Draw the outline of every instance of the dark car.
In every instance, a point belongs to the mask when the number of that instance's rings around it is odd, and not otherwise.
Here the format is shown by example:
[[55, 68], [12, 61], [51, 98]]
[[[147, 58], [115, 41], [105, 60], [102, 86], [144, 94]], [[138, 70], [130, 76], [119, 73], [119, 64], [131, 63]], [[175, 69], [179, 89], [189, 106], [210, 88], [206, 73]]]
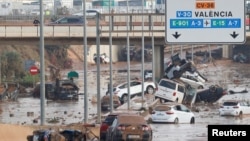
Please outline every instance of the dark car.
[[111, 126], [108, 128], [106, 136], [106, 140], [113, 141], [137, 140], [144, 141], [152, 141], [152, 134], [153, 136], [152, 130], [150, 126], [146, 121], [143, 116], [142, 116], [135, 114], [120, 114], [114, 120]]
[[85, 141], [86, 139], [85, 133], [84, 135], [80, 130], [66, 129], [62, 131], [60, 131], [60, 134], [64, 136], [66, 140], [67, 141]]
[[85, 23], [83, 17], [81, 16], [66, 16], [68, 17], [63, 17], [58, 19], [55, 21], [48, 24], [50, 26], [65, 25], [78, 25], [80, 26], [84, 24]]
[[[123, 61], [127, 61], [127, 53], [128, 47], [126, 46], [125, 46], [121, 49], [119, 57], [119, 60]], [[129, 49], [130, 53], [129, 51], [130, 56], [130, 60], [133, 60], [136, 54], [136, 46], [133, 44], [132, 43], [129, 47]]]
[[[147, 61], [152, 61], [152, 46], [150, 45], [145, 45], [144, 48], [144, 60]], [[141, 48], [137, 50], [135, 56], [135, 60], [137, 61], [141, 61], [142, 57], [141, 58], [142, 54], [142, 48]]]
[[106, 133], [109, 126], [112, 125], [112, 124], [114, 120], [117, 116], [118, 114], [111, 113], [113, 114], [109, 114], [102, 123], [100, 127], [100, 141], [105, 141], [106, 139]]
[[232, 58], [233, 56], [233, 61], [243, 63], [250, 63], [250, 58], [249, 60], [250, 56], [250, 46], [248, 45], [236, 45], [233, 47], [233, 51]]
[[198, 91], [197, 92], [196, 98], [195, 101], [197, 103], [202, 102], [202, 101], [207, 103], [211, 103], [215, 102], [221, 98], [223, 96], [227, 94], [227, 90], [219, 86], [215, 85], [211, 85], [209, 88]]
[[72, 141], [84, 141], [86, 140], [86, 136], [80, 130], [66, 129], [59, 132], [49, 129], [37, 129], [39, 130], [34, 130], [32, 135], [28, 135], [27, 138], [28, 141], [50, 141], [55, 140], [55, 139], [59, 141], [59, 140]]
[[[58, 80], [55, 82], [46, 82], [45, 85], [45, 98], [51, 100], [78, 100], [79, 96], [79, 88], [75, 83], [70, 80]], [[32, 94], [34, 98], [35, 97], [39, 98], [40, 96], [40, 84], [38, 84], [34, 89]]]
[[[222, 48], [217, 48], [210, 51], [210, 52], [206, 50], [204, 51], [197, 51], [193, 53], [194, 57], [195, 56], [199, 56], [209, 58], [211, 52], [211, 57], [215, 59], [221, 59], [222, 57]], [[192, 57], [192, 53], [188, 52], [186, 52], [186, 59], [192, 59]]]
[[27, 138], [28, 141], [46, 141], [51, 140], [51, 136], [52, 132], [54, 132], [53, 130], [45, 129], [41, 129], [39, 130], [35, 130], [33, 131], [33, 135], [28, 135]]

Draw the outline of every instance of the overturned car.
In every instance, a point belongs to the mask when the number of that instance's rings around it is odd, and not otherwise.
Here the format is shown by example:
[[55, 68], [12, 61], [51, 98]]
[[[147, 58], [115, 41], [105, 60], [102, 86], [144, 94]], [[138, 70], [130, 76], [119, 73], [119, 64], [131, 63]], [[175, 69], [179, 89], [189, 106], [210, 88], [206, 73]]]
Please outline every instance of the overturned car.
[[192, 93], [189, 93], [186, 95], [184, 100], [183, 103], [187, 104], [202, 103], [200, 102], [209, 103], [213, 103], [217, 101], [225, 95], [229, 94], [227, 93], [227, 89], [224, 89], [223, 87], [216, 85], [212, 85], [207, 88], [198, 90], [194, 89], [193, 88]]
[[196, 68], [193, 62], [189, 61], [185, 59], [181, 59], [179, 56], [179, 54], [174, 54], [176, 55], [171, 56], [171, 63], [169, 63], [165, 70], [165, 74], [164, 77], [170, 79], [179, 79], [184, 73], [189, 72], [191, 74], [197, 75], [197, 77], [204, 79], [206, 82], [207, 80], [204, 76], [199, 73], [199, 72]]

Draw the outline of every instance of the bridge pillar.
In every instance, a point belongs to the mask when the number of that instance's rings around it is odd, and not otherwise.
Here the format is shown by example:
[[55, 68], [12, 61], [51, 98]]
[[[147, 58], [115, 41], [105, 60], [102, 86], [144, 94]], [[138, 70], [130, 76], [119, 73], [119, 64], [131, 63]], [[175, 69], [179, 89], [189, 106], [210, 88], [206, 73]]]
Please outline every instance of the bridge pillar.
[[163, 76], [164, 74], [164, 47], [162, 46], [155, 46], [154, 55], [155, 56], [154, 59], [155, 60], [154, 63], [155, 79], [157, 83]]
[[233, 45], [222, 45], [222, 57], [228, 59], [232, 57], [232, 52], [233, 54], [232, 50], [233, 52]]

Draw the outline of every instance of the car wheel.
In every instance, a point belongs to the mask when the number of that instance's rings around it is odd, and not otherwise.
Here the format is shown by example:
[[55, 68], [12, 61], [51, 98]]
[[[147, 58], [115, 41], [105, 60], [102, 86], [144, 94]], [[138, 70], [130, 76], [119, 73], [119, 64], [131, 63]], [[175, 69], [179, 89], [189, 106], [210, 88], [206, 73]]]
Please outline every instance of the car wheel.
[[121, 99], [123, 103], [126, 103], [128, 100], [128, 95], [126, 94], [124, 94]]
[[190, 121], [190, 124], [194, 124], [195, 122], [195, 118], [193, 116]]
[[149, 94], [154, 94], [155, 88], [154, 90], [153, 86], [148, 86], [146, 90], [146, 93]]
[[239, 116], [239, 118], [243, 118], [243, 113], [244, 112], [240, 111]]
[[203, 89], [204, 87], [200, 85], [199, 87], [198, 85], [198, 89]]
[[174, 123], [174, 124], [178, 124], [179, 122], [178, 118], [175, 118]]

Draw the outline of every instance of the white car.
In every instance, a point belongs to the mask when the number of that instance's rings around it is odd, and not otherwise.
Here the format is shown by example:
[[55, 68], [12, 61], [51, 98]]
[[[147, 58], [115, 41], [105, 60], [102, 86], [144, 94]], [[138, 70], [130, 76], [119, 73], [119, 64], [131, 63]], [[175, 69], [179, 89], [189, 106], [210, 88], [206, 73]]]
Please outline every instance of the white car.
[[184, 72], [180, 78], [182, 81], [188, 84], [192, 87], [198, 89], [202, 89], [206, 86], [205, 85], [204, 83], [207, 81], [205, 79], [199, 76], [196, 72], [192, 73], [188, 72], [185, 72], [185, 74]]
[[[113, 88], [113, 94], [115, 94], [119, 97], [122, 102], [126, 102], [128, 99], [128, 84], [129, 83], [125, 82], [123, 83], [122, 83]], [[138, 80], [134, 80], [130, 81], [130, 95], [131, 97], [141, 93], [142, 91], [142, 81]], [[144, 92], [146, 92], [148, 94], [154, 94], [156, 88], [156, 84], [152, 81], [145, 81], [144, 84]], [[109, 91], [107, 91], [106, 94], [109, 94]]]
[[156, 105], [153, 109], [150, 116], [150, 121], [154, 123], [155, 122], [161, 122], [178, 124], [179, 123], [187, 123], [194, 124], [195, 122], [195, 116], [194, 114], [189, 108], [182, 104], [173, 102], [168, 102], [158, 105]]
[[219, 115], [222, 116], [236, 116], [243, 117], [243, 115], [245, 115], [250, 114], [250, 104], [244, 101], [230, 100], [226, 100], [228, 101], [224, 101], [222, 105], [220, 106], [219, 111]]
[[164, 78], [162, 78], [159, 82], [157, 86], [157, 91], [155, 93], [155, 99], [159, 98], [161, 102], [171, 101], [174, 102], [182, 103], [183, 100], [185, 95], [186, 89], [185, 84], [183, 84], [179, 82], [172, 80]]

